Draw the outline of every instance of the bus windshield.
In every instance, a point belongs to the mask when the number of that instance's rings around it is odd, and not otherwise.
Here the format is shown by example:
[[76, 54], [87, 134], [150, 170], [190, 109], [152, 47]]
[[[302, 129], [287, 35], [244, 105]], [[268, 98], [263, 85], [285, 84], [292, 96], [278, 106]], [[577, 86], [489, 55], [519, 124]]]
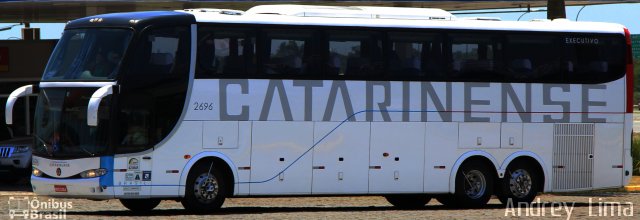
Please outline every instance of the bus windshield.
[[101, 102], [98, 117], [101, 123], [96, 127], [91, 127], [87, 125], [87, 104], [91, 96], [96, 89], [94, 88], [42, 88], [39, 94], [34, 120], [35, 130], [35, 144], [33, 150], [33, 154], [56, 158], [68, 158], [89, 157], [103, 155], [107, 152], [108, 132], [109, 109], [110, 99], [106, 98]]
[[54, 51], [46, 67], [42, 81], [57, 81], [62, 80], [66, 81], [83, 80], [110, 80], [115, 78], [120, 67], [123, 55], [131, 41], [132, 31], [125, 29], [71, 29], [65, 31]]

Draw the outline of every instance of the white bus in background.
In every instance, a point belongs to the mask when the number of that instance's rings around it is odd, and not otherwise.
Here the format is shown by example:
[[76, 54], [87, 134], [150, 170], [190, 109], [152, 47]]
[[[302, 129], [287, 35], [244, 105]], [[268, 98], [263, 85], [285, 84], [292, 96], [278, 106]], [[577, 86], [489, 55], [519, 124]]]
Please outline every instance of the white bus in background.
[[[422, 207], [433, 197], [448, 206], [481, 207], [495, 194], [503, 202], [531, 202], [539, 192], [560, 192], [621, 187], [631, 179], [632, 77], [629, 31], [621, 25], [589, 22], [552, 21], [514, 22], [458, 19], [443, 10], [412, 8], [340, 7], [288, 5], [256, 6], [248, 11], [197, 9], [168, 12], [141, 12], [98, 15], [69, 22], [38, 85], [29, 85], [15, 91], [6, 103], [9, 110], [18, 96], [39, 93], [34, 126], [35, 132], [32, 183], [34, 193], [47, 196], [96, 199], [117, 199], [134, 212], [153, 209], [162, 199], [180, 200], [186, 209], [201, 212], [217, 210], [227, 197], [361, 195], [384, 195], [392, 205], [403, 208]], [[6, 121], [10, 125], [13, 117], [7, 110]]]

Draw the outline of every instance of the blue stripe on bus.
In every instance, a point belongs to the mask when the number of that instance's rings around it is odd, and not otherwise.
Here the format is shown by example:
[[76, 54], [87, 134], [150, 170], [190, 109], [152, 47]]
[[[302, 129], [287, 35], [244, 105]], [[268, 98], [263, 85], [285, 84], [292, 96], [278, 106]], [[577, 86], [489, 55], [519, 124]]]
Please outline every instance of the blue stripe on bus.
[[113, 156], [101, 156], [100, 159], [100, 168], [108, 169], [106, 175], [100, 177], [100, 186], [113, 186], [113, 182], [114, 158]]

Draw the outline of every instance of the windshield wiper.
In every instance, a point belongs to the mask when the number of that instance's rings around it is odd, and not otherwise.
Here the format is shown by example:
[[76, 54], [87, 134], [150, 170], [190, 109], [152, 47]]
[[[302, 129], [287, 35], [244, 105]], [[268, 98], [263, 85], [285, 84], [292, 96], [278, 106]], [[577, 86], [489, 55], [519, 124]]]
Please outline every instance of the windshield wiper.
[[[49, 156], [53, 156], [53, 149], [50, 150], [52, 151], [49, 151], [49, 147], [52, 147], [50, 146], [48, 146], [47, 142], [46, 142], [41, 138], [37, 135], [33, 135], [38, 141], [42, 142], [43, 147], [44, 147], [46, 152], [50, 154], [49, 155]], [[52, 152], [50, 153], [48, 152]]]
[[89, 155], [93, 157], [95, 154], [89, 151], [83, 147], [79, 146], [78, 146], [80, 149], [89, 154]]

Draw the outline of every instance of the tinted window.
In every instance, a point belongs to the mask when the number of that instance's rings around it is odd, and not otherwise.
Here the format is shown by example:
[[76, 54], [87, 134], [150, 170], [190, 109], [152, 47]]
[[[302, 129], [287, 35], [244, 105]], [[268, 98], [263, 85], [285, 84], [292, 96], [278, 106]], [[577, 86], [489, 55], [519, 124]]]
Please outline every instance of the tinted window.
[[100, 103], [98, 114], [98, 127], [87, 126], [87, 103], [97, 88], [42, 88], [39, 93], [34, 121], [35, 131], [34, 137], [36, 141], [33, 149], [35, 154], [57, 157], [90, 157], [107, 153], [110, 134], [111, 108], [111, 104], [112, 97], [106, 97]]
[[133, 68], [123, 75], [121, 92], [118, 96], [119, 111], [118, 116], [117, 134], [115, 135], [116, 153], [126, 153], [143, 151], [152, 147], [167, 137], [177, 122], [183, 110], [188, 83], [191, 46], [188, 27], [168, 27], [156, 29], [147, 30], [136, 44], [136, 55], [131, 64]]
[[[282, 79], [383, 80], [509, 82], [599, 83], [611, 81], [624, 75], [624, 36], [617, 35], [596, 34], [592, 36], [551, 32], [482, 31], [476, 30], [399, 29], [323, 27], [286, 27], [276, 29], [259, 27], [229, 28], [210, 28], [200, 32], [198, 66], [201, 77], [248, 77]], [[581, 43], [583, 40], [596, 39], [598, 43]]]
[[419, 79], [423, 78], [430, 79], [442, 79], [444, 76], [444, 66], [442, 52], [442, 44], [438, 35], [432, 34], [398, 33], [389, 33], [389, 52], [388, 69], [393, 78], [410, 78]]
[[262, 60], [263, 70], [262, 74], [269, 76], [294, 76], [307, 75], [314, 71], [310, 66], [312, 60], [313, 40], [312, 32], [305, 30], [269, 30], [264, 32], [264, 42], [263, 47], [264, 51]]
[[121, 62], [123, 55], [131, 41], [132, 31], [124, 29], [73, 29], [65, 31], [58, 44], [55, 48], [44, 72], [43, 80], [103, 80], [115, 78]]
[[481, 81], [495, 79], [500, 77], [497, 73], [500, 68], [500, 55], [502, 48], [502, 43], [493, 36], [477, 34], [473, 35], [469, 34], [459, 35], [450, 35], [451, 45], [451, 61], [450, 65], [452, 78], [459, 79], [465, 81], [471, 81], [476, 80]]
[[568, 79], [573, 81], [590, 82], [595, 82], [605, 80], [610, 80], [625, 72], [625, 42], [623, 36], [617, 37], [586, 35], [568, 35], [563, 37], [562, 42], [564, 44], [565, 52], [564, 61], [567, 66]]
[[[189, 50], [179, 50], [180, 42], [188, 32], [186, 27], [182, 28], [165, 28], [157, 29], [145, 35], [140, 41], [135, 53], [134, 52], [133, 70], [129, 73], [144, 75], [166, 75], [172, 73], [180, 73], [188, 70], [188, 55]], [[189, 45], [181, 45], [187, 47]]]
[[375, 75], [383, 75], [384, 65], [382, 57], [382, 43], [378, 34], [371, 32], [343, 32], [333, 31], [328, 33], [328, 68], [327, 73], [330, 75], [350, 78], [353, 77], [359, 77]]
[[505, 60], [506, 64], [505, 79], [510, 79], [516, 81], [526, 81], [534, 79], [545, 81], [550, 81], [562, 79], [562, 74], [568, 70], [569, 64], [560, 60], [557, 50], [559, 47], [558, 42], [559, 36], [529, 35], [522, 35], [509, 35], [506, 37]]
[[255, 37], [252, 31], [233, 29], [219, 29], [205, 28], [199, 32], [198, 51], [198, 67], [197, 72], [199, 76], [211, 76], [232, 75], [242, 75], [254, 72], [256, 64], [255, 53]]

